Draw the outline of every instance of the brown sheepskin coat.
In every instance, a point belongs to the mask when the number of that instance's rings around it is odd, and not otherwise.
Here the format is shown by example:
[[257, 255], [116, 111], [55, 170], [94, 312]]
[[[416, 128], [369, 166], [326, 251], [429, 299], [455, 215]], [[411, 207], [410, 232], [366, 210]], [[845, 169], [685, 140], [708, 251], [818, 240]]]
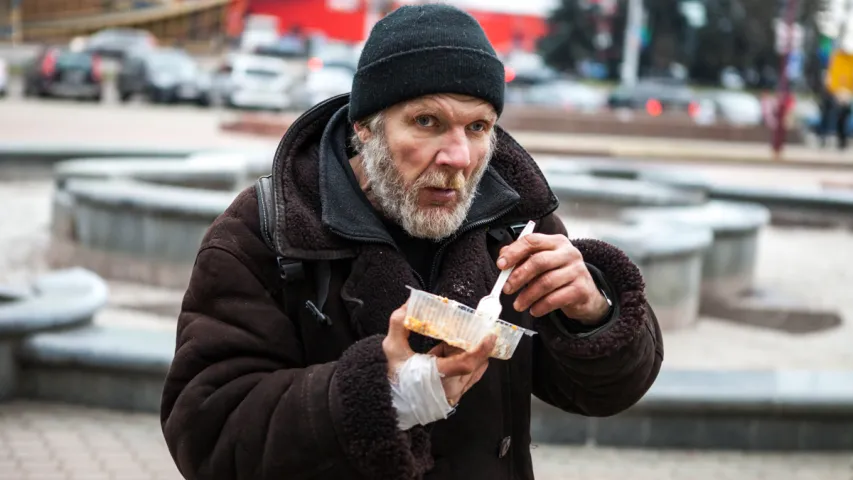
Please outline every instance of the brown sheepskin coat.
[[[522, 340], [511, 361], [491, 360], [486, 375], [462, 399], [454, 416], [423, 427], [400, 432], [391, 400], [386, 361], [381, 346], [391, 312], [408, 299], [407, 285], [426, 289], [474, 307], [498, 278], [494, 252], [501, 246], [489, 241], [489, 228], [515, 221], [538, 220], [537, 231], [565, 235], [565, 227], [554, 214], [558, 202], [533, 160], [506, 132], [500, 131], [496, 153], [465, 226], [445, 244], [431, 279], [419, 279], [376, 221], [358, 204], [329, 145], [331, 119], [346, 109], [347, 96], [334, 98], [305, 113], [284, 136], [274, 159], [273, 176], [277, 192], [274, 242], [281, 256], [303, 260], [309, 273], [315, 260], [330, 262], [329, 296], [323, 308], [328, 324], [306, 309], [292, 310], [283, 299], [291, 285], [283, 283], [277, 268], [277, 256], [263, 240], [256, 190], [247, 188], [210, 227], [200, 248], [178, 322], [176, 354], [164, 388], [161, 414], [164, 436], [177, 466], [187, 479], [210, 480], [360, 479], [377, 480], [446, 479], [475, 480], [532, 479], [530, 424], [531, 395], [570, 413], [603, 417], [623, 411], [641, 398], [657, 377], [664, 352], [658, 324], [644, 297], [644, 282], [636, 266], [619, 249], [594, 239], [573, 242], [617, 304], [612, 318], [601, 329], [577, 333], [570, 323], [553, 315], [537, 319], [512, 309], [513, 296], [505, 296], [502, 319], [539, 332]], [[413, 349], [424, 352], [436, 342], [413, 334]]]

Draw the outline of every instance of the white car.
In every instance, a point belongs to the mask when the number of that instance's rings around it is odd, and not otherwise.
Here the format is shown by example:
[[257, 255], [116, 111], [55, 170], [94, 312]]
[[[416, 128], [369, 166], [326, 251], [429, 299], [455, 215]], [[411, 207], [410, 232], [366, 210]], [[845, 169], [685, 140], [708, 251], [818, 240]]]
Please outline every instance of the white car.
[[295, 83], [290, 92], [291, 103], [290, 108], [301, 110], [305, 110], [327, 99], [340, 94], [347, 93], [351, 90], [354, 74], [351, 69], [341, 66], [325, 66], [310, 71], [305, 79]]
[[6, 62], [4, 59], [0, 59], [0, 98], [6, 97], [8, 90], [8, 67]]
[[716, 109], [717, 116], [731, 124], [739, 126], [752, 126], [761, 125], [763, 121], [763, 114], [761, 104], [758, 98], [754, 95], [747, 92], [739, 91], [720, 91], [713, 95], [711, 99]]
[[287, 61], [269, 57], [250, 55], [235, 55], [227, 57], [218, 70], [214, 73], [211, 86], [211, 100], [216, 105], [224, 104], [231, 107], [253, 109], [283, 110], [288, 107], [289, 101], [287, 92], [294, 79], [295, 71]]

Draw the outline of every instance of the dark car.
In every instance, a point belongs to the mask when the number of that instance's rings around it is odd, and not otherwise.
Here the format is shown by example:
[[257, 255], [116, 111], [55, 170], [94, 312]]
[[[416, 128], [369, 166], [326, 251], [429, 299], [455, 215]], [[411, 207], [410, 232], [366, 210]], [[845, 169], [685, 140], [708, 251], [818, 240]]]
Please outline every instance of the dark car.
[[46, 49], [36, 56], [27, 66], [24, 77], [24, 96], [75, 98], [99, 102], [102, 97], [102, 78], [101, 61], [99, 56], [91, 53], [74, 51], [61, 47], [52, 47]]
[[634, 110], [644, 110], [653, 115], [657, 115], [668, 112], [686, 112], [692, 114], [698, 107], [695, 94], [689, 87], [680, 80], [665, 78], [649, 78], [640, 80], [634, 87], [619, 86], [610, 93], [607, 104], [612, 108], [622, 108]]
[[113, 28], [100, 31], [89, 37], [86, 46], [86, 50], [92, 53], [119, 60], [123, 60], [130, 51], [156, 47], [157, 42], [155, 37], [149, 32], [145, 30], [126, 28]]
[[120, 100], [126, 102], [136, 95], [140, 95], [152, 103], [170, 103], [189, 102], [204, 105], [209, 104], [209, 86], [205, 79], [205, 72], [201, 71], [196, 61], [184, 50], [168, 48], [135, 51], [126, 58], [116, 78], [116, 84]]

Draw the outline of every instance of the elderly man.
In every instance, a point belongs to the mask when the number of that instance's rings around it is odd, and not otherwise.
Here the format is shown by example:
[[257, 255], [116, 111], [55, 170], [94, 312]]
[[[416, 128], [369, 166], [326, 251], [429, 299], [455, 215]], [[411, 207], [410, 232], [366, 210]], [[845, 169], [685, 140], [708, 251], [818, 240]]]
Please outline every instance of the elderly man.
[[[645, 300], [643, 280], [637, 268], [616, 248], [595, 240], [570, 241], [554, 212], [558, 203], [532, 158], [496, 123], [503, 109], [504, 69], [478, 23], [466, 13], [444, 5], [401, 7], [376, 24], [363, 50], [351, 94], [328, 99], [302, 115], [283, 137], [274, 159], [273, 174], [242, 193], [209, 230], [202, 243], [179, 318], [176, 355], [164, 389], [161, 426], [175, 462], [187, 479], [362, 479], [375, 480], [444, 479], [533, 479], [530, 438], [531, 394], [567, 412], [591, 416], [612, 415], [633, 405], [648, 389], [658, 374], [664, 351], [657, 321]], [[490, 291], [501, 269], [516, 266], [504, 290], [502, 319], [539, 332], [521, 341], [510, 361], [491, 358], [494, 336], [466, 352], [407, 331], [403, 325], [410, 285], [473, 306]], [[536, 220], [536, 232], [516, 240], [517, 225]]]

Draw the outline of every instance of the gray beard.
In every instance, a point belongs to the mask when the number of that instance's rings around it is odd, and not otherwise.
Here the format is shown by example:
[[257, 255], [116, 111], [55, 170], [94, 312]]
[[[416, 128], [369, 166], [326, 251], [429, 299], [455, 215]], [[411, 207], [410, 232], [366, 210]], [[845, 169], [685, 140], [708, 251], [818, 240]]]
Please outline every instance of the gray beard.
[[[422, 173], [410, 188], [406, 187], [404, 180], [393, 160], [384, 135], [380, 131], [373, 134], [363, 145], [360, 151], [367, 183], [367, 195], [371, 202], [389, 219], [397, 223], [412, 237], [434, 240], [440, 240], [448, 237], [458, 230], [465, 220], [476, 195], [478, 186], [485, 172], [494, 150], [494, 135], [490, 141], [489, 148], [471, 177], [465, 181], [461, 171], [452, 174], [431, 168]], [[450, 212], [447, 208], [431, 207], [420, 207], [418, 203], [420, 191], [424, 188], [435, 186], [446, 187], [454, 183], [463, 185], [458, 194], [458, 201]]]

